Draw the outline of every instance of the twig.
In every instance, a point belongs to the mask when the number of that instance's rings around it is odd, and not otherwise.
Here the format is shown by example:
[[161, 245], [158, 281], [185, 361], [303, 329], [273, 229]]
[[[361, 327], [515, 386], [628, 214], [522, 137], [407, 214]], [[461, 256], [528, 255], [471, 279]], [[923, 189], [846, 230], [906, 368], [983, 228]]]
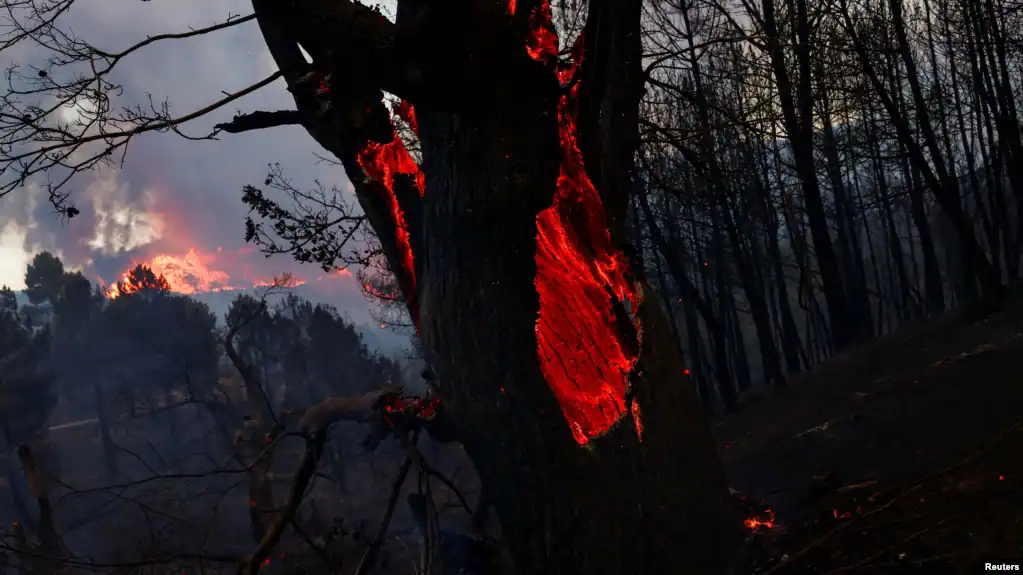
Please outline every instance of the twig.
[[914, 560], [904, 561], [890, 562], [874, 564], [873, 567], [877, 568], [882, 567], [907, 566], [912, 565], [918, 565], [922, 564], [948, 560], [957, 557], [953, 554], [949, 553], [932, 557], [923, 558]]
[[[133, 129], [116, 132], [103, 132], [96, 134], [77, 138], [73, 144], [76, 146], [95, 141], [120, 138], [128, 138], [140, 134], [153, 131], [162, 131], [201, 117], [219, 108], [254, 92], [272, 83], [283, 76], [280, 71], [276, 71], [265, 78], [245, 88], [235, 92], [205, 107], [179, 117], [140, 126]], [[69, 146], [67, 142], [62, 142], [12, 156], [4, 161], [13, 162], [35, 156], [43, 156], [49, 153]]]
[[846, 493], [852, 491], [863, 489], [870, 487], [876, 486], [879, 482], [876, 480], [869, 480], [863, 482], [854, 484], [846, 485], [840, 487], [835, 491], [838, 493]]
[[456, 497], [463, 508], [470, 516], [475, 528], [479, 531], [481, 535], [485, 536], [482, 523], [477, 521], [477, 514], [473, 512], [464, 496], [453, 482], [431, 466], [427, 465], [425, 469], [428, 474], [440, 480]]
[[[411, 454], [407, 454], [400, 469], [392, 489], [386, 510], [373, 541], [364, 554], [356, 570], [354, 575], [366, 575], [374, 565], [379, 555], [383, 540], [386, 534], [400, 495], [401, 489], [413, 463], [413, 458]], [[418, 440], [419, 432], [417, 428], [413, 433], [409, 442], [414, 445]]]
[[330, 557], [327, 553], [321, 546], [316, 544], [308, 534], [302, 529], [294, 518], [291, 519], [291, 525], [308, 546], [324, 560], [326, 565], [330, 565], [332, 561]]

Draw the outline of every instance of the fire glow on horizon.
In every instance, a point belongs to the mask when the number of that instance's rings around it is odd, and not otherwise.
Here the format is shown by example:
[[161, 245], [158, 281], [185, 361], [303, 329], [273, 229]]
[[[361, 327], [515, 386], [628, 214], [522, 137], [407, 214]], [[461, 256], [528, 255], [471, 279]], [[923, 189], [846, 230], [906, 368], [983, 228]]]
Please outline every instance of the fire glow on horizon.
[[[196, 248], [190, 248], [183, 254], [176, 254], [165, 252], [135, 260], [124, 269], [117, 280], [109, 283], [99, 278], [100, 284], [105, 287], [107, 297], [112, 299], [122, 295], [119, 283], [127, 282], [130, 271], [140, 264], [150, 269], [155, 276], [164, 278], [171, 292], [186, 295], [220, 292], [272, 286], [276, 278], [257, 276], [247, 272], [249, 266], [223, 265], [231, 262], [217, 260], [233, 259], [253, 252], [248, 248], [226, 252], [220, 248], [214, 253], [205, 253]], [[313, 281], [321, 281], [330, 278], [353, 276], [349, 270], [343, 269], [329, 274], [319, 274], [312, 278], [305, 279], [292, 275], [287, 283], [288, 287], [297, 287]], [[243, 269], [226, 271], [238, 267]]]

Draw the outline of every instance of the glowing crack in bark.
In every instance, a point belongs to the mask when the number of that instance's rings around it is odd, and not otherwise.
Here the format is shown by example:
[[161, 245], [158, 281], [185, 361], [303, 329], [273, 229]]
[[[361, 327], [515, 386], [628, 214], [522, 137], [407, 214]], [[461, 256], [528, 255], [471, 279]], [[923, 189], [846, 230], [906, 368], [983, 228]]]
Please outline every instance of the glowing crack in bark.
[[[630, 375], [637, 359], [615, 319], [613, 297], [634, 315], [638, 309], [640, 294], [631, 278], [628, 260], [612, 243], [601, 198], [586, 172], [577, 140], [576, 111], [579, 82], [561, 98], [557, 109], [561, 153], [559, 174], [553, 204], [537, 216], [536, 287], [541, 302], [536, 332], [541, 369], [558, 401], [577, 442], [582, 445], [607, 432], [630, 411], [635, 421], [637, 433], [642, 436], [642, 420], [638, 404], [633, 401], [628, 409], [626, 399]], [[532, 35], [526, 45], [527, 52], [536, 60], [553, 63], [557, 56], [557, 38], [554, 32], [549, 4], [545, 2], [530, 16]], [[572, 64], [558, 73], [562, 86], [569, 86], [581, 62], [581, 37]], [[632, 317], [638, 334], [640, 327], [636, 318]]]
[[[415, 296], [417, 279], [415, 274], [414, 257], [410, 241], [408, 225], [394, 189], [395, 175], [410, 176], [421, 198], [425, 188], [425, 176], [408, 151], [400, 137], [392, 132], [392, 141], [382, 144], [371, 140], [357, 157], [357, 161], [369, 179], [378, 183], [385, 194], [395, 232], [401, 267], [400, 274], [408, 279], [408, 306], [413, 323], [418, 331], [418, 302]], [[411, 105], [406, 104], [408, 116], [414, 120], [414, 112]]]

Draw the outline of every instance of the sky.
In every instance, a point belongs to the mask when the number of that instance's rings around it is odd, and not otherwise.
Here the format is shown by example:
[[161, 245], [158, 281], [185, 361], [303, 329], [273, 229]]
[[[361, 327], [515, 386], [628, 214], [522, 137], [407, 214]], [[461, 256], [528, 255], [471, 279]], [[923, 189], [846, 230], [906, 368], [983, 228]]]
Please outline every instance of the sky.
[[[246, 207], [240, 202], [242, 185], [262, 185], [270, 163], [278, 163], [299, 188], [317, 182], [351, 190], [343, 170], [318, 160], [314, 154], [324, 152], [301, 127], [284, 127], [238, 135], [224, 135], [217, 141], [190, 141], [171, 133], [142, 135], [132, 142], [123, 166], [78, 176], [71, 184], [72, 200], [82, 213], [69, 221], [57, 218], [39, 186], [20, 188], [0, 200], [0, 284], [23, 289], [25, 266], [34, 254], [46, 249], [60, 256], [68, 268], [81, 270], [90, 280], [112, 283], [134, 264], [144, 263], [181, 279], [171, 284], [184, 291], [203, 291], [210, 286], [251, 287], [287, 271], [303, 282], [303, 296], [335, 305], [359, 322], [369, 320], [367, 306], [351, 273], [324, 274], [316, 265], [294, 263], [286, 254], [267, 258], [243, 241]], [[184, 115], [265, 78], [276, 69], [254, 21], [201, 37], [155, 43], [120, 62], [111, 77], [125, 88], [117, 102], [123, 105], [169, 100], [173, 115]], [[244, 0], [79, 0], [59, 22], [59, 27], [104, 50], [115, 52], [155, 34], [178, 33], [222, 21], [229, 15], [251, 14], [251, 3]], [[294, 106], [282, 79], [214, 113], [182, 127], [186, 134], [207, 135], [215, 123], [225, 121], [239, 111], [288, 109]], [[0, 64], [29, 63], [47, 57], [46, 51], [34, 45], [22, 44], [0, 52]]]

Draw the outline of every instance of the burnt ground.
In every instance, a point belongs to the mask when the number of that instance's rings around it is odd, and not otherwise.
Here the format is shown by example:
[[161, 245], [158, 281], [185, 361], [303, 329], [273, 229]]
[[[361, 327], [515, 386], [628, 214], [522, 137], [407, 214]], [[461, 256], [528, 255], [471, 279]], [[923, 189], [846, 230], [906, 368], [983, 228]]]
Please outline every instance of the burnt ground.
[[951, 312], [931, 322], [903, 329], [867, 346], [851, 350], [794, 379], [787, 389], [745, 406], [741, 412], [712, 424], [734, 488], [762, 506], [748, 515], [765, 520], [775, 516], [771, 527], [754, 527], [750, 545], [757, 565], [740, 569], [749, 573], [982, 573], [984, 562], [1000, 558], [1023, 559], [1023, 370], [1023, 297], [1015, 296], [996, 311], [981, 313], [977, 307]]

